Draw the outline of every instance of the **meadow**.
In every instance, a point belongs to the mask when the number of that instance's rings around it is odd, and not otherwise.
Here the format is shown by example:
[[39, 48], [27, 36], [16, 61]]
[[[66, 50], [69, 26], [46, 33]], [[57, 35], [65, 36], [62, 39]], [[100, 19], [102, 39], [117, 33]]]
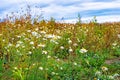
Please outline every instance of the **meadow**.
[[6, 21], [0, 23], [0, 80], [120, 80], [120, 22], [104, 23], [99, 23], [98, 24], [96, 20], [94, 20], [89, 23], [82, 23], [79, 21], [74, 24], [66, 23], [62, 23], [56, 22], [52, 17], [49, 21], [43, 20], [39, 21], [35, 20], [32, 21], [29, 16], [25, 17], [22, 17], [18, 19], [13, 20], [15, 21], [5, 20]]

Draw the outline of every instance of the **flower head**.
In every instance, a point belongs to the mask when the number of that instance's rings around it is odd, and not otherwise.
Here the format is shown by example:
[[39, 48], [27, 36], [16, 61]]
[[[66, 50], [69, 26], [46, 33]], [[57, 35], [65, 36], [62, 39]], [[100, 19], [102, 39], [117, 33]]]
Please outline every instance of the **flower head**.
[[40, 36], [37, 32], [33, 31], [35, 32], [31, 32], [33, 36], [37, 37], [41, 37]]
[[31, 41], [30, 44], [33, 45], [34, 43], [35, 42]]
[[68, 43], [71, 44], [72, 42], [72, 40], [69, 40]]
[[41, 47], [43, 48], [47, 45], [43, 44], [38, 44], [38, 47]]
[[82, 48], [82, 50], [81, 48], [79, 52], [82, 53], [87, 53], [85, 52], [89, 51], [84, 48]]
[[100, 71], [96, 71], [95, 75], [97, 76], [101, 75], [101, 72]]
[[70, 53], [74, 51], [73, 50], [72, 48], [69, 48], [69, 51]]
[[42, 54], [47, 54], [49, 52], [45, 51], [42, 51]]
[[120, 38], [120, 34], [116, 35], [119, 37], [117, 38]]
[[63, 50], [65, 48], [62, 46], [59, 48]]
[[104, 66], [100, 69], [102, 69], [102, 71], [108, 71], [108, 68]]
[[39, 67], [39, 70], [43, 70], [43, 67]]

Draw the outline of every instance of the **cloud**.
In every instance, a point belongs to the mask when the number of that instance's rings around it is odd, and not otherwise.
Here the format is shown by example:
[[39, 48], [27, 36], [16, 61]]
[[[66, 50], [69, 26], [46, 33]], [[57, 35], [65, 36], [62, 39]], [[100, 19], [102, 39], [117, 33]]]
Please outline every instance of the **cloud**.
[[[118, 0], [113, 0], [115, 1], [111, 0], [68, 0], [70, 1], [64, 0], [57, 0], [59, 1], [53, 0], [1, 0], [0, 7], [0, 16], [2, 16], [2, 17], [6, 15], [6, 14], [10, 14], [10, 12], [16, 12], [21, 10], [21, 6], [24, 10], [26, 9], [26, 5], [28, 5], [28, 3], [31, 7], [31, 12], [33, 16], [36, 15], [42, 14], [40, 13], [43, 12], [43, 15], [45, 19], [50, 19], [48, 18], [53, 17], [57, 20], [60, 20], [63, 16], [65, 20], [68, 20], [69, 18], [70, 22], [72, 18], [73, 20], [77, 18], [77, 14], [80, 13], [82, 17], [82, 19], [86, 19], [93, 18], [93, 16], [97, 16], [99, 20], [103, 21], [104, 20], [106, 21], [106, 18], [111, 21], [116, 20], [115, 18], [117, 18], [116, 16], [119, 16], [120, 12], [120, 1]], [[114, 15], [115, 17], [114, 19], [113, 20]], [[109, 16], [111, 17], [106, 17]], [[102, 19], [103, 17], [104, 19]], [[38, 7], [35, 7], [36, 6]]]
[[0, 3], [0, 10], [1, 8], [5, 9], [3, 8], [8, 8], [8, 9], [15, 5], [15, 6], [19, 6], [17, 5], [21, 6], [18, 4], [24, 3], [24, 0], [1, 0]]
[[96, 10], [105, 9], [116, 8], [120, 8], [119, 4], [120, 6], [120, 3], [116, 2], [90, 2], [88, 3], [84, 3], [80, 4], [81, 6], [81, 10]]
[[[120, 21], [120, 15], [108, 15], [104, 16], [98, 16], [96, 17], [97, 21], [97, 22], [101, 23], [108, 22], [116, 22]], [[81, 18], [82, 22], [88, 23], [89, 22], [93, 20], [93, 17], [84, 17], [86, 18]], [[75, 23], [79, 20], [77, 19], [67, 19], [69, 20], [64, 20], [64, 22], [69, 23]]]

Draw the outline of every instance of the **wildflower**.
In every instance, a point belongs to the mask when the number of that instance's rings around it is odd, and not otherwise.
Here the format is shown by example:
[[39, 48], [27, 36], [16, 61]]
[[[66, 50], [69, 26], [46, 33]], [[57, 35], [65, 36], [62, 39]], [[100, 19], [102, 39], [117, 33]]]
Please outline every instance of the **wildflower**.
[[42, 54], [47, 54], [49, 52], [45, 51], [42, 51]]
[[42, 34], [46, 34], [46, 32], [44, 31], [39, 32]]
[[95, 78], [92, 80], [101, 80], [99, 78]]
[[94, 80], [97, 80], [97, 78], [94, 78]]
[[17, 50], [17, 54], [18, 53], [21, 51]]
[[22, 37], [18, 35], [17, 38], [21, 38]]
[[36, 38], [40, 38], [41, 36], [39, 33], [36, 37]]
[[36, 31], [32, 32], [32, 35], [37, 37], [41, 36], [36, 32], [34, 32]]
[[45, 37], [50, 39], [54, 39], [54, 40], [62, 38], [59, 36], [57, 36], [53, 34], [46, 34]]
[[96, 71], [95, 75], [97, 76], [101, 75], [101, 72], [100, 71]]
[[71, 48], [70, 47], [69, 52], [73, 52], [73, 49]]
[[59, 45], [59, 43], [55, 41], [56, 46], [58, 43]]
[[111, 44], [114, 46], [115, 46], [118, 44], [116, 43]]
[[43, 67], [39, 67], [39, 70], [43, 70]]
[[59, 39], [61, 39], [59, 37], [54, 35], [54, 39], [53, 37], [54, 40]]
[[31, 41], [30, 44], [33, 45], [34, 43], [35, 42]]
[[21, 41], [17, 41], [18, 44], [22, 44], [24, 42]]
[[40, 29], [38, 28], [34, 29], [37, 31]]
[[38, 47], [40, 47], [44, 48], [45, 46], [45, 44], [38, 44]]
[[27, 32], [31, 32], [31, 30], [27, 30]]
[[4, 42], [5, 42], [5, 39], [1, 40]]
[[1, 37], [3, 35], [1, 34], [0, 34]]
[[59, 38], [60, 40], [61, 36], [56, 36], [58, 40]]
[[45, 41], [48, 39], [45, 38], [41, 38]]
[[55, 39], [60, 39], [62, 37], [54, 35], [54, 39], [57, 40]]
[[118, 73], [116, 73], [112, 76], [116, 77], [120, 76]]
[[110, 80], [111, 78], [113, 80], [115, 78], [112, 76], [108, 76]]
[[79, 52], [82, 53], [87, 53], [85, 52], [89, 51], [84, 48], [82, 48], [82, 50], [81, 48]]
[[15, 28], [17, 26], [12, 26]]
[[18, 24], [19, 28], [21, 25], [22, 24]]
[[7, 49], [8, 52], [11, 50]]
[[74, 43], [73, 46], [75, 46], [75, 47], [79, 45], [76, 43]]
[[16, 70], [19, 68], [15, 67], [13, 68]]
[[59, 48], [63, 50], [65, 48], [62, 46]]
[[120, 38], [120, 34], [116, 35], [119, 37], [117, 38]]
[[25, 46], [22, 46], [22, 48], [25, 48]]
[[60, 30], [56, 30], [57, 33], [60, 33]]
[[22, 34], [21, 36], [25, 36], [27, 34], [23, 33]]
[[108, 71], [108, 68], [104, 66], [100, 69], [102, 69], [102, 71]]
[[9, 42], [8, 47], [11, 47], [13, 45], [10, 43]]
[[12, 38], [13, 41], [15, 38]]
[[47, 58], [51, 58], [52, 57], [48, 55]]
[[72, 64], [77, 65], [77, 63], [75, 62]]
[[59, 57], [57, 60], [58, 61], [60, 61]]
[[56, 35], [48, 34], [44, 36], [47, 38], [54, 38], [55, 36]]
[[61, 68], [60, 66], [60, 70], [63, 70], [62, 66]]
[[29, 50], [28, 54], [32, 54], [31, 50], [30, 52]]
[[57, 59], [59, 57], [55, 56], [53, 57]]
[[69, 40], [68, 43], [71, 44], [72, 42], [73, 41]]
[[31, 65], [35, 66], [35, 62], [34, 64]]
[[55, 72], [50, 73], [53, 75], [55, 75]]
[[17, 49], [20, 45], [21, 44], [16, 44], [15, 48], [16, 47]]
[[35, 49], [34, 45], [32, 48]]
[[31, 39], [27, 38], [24, 38], [24, 40], [29, 41]]
[[52, 39], [49, 41], [55, 43], [55, 41], [56, 40]]

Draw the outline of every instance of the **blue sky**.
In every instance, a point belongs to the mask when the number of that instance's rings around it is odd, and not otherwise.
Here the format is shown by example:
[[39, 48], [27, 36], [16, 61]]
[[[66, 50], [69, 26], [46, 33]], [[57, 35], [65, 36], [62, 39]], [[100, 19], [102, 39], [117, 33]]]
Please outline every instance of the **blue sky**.
[[55, 19], [59, 21], [63, 16], [65, 22], [75, 22], [77, 17], [78, 13], [80, 13], [82, 21], [84, 22], [88, 22], [93, 19], [93, 18], [95, 15], [99, 23], [100, 22], [105, 22], [120, 21], [120, 0], [1, 0], [0, 5], [0, 18], [3, 18], [7, 15], [5, 14], [11, 15], [11, 12], [15, 12], [17, 14], [16, 12], [21, 12], [21, 8], [26, 9], [26, 5], [28, 5], [28, 3], [31, 7], [31, 12], [33, 16], [41, 14], [41, 10], [45, 19], [50, 19], [50, 17], [54, 17]]

